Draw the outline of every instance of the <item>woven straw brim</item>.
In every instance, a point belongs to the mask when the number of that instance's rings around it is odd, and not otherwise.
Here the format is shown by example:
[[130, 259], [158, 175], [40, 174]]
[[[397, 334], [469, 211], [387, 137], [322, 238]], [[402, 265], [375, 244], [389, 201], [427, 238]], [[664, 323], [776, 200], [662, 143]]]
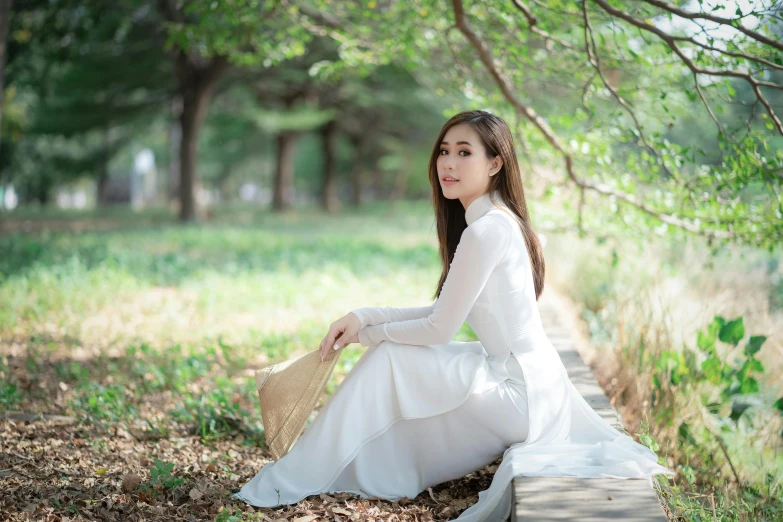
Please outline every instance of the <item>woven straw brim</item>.
[[343, 348], [331, 351], [325, 362], [321, 360], [320, 350], [315, 350], [297, 357], [257, 370], [255, 376], [267, 446], [274, 460], [279, 460], [290, 450], [300, 435], [306, 422], [325, 387]]

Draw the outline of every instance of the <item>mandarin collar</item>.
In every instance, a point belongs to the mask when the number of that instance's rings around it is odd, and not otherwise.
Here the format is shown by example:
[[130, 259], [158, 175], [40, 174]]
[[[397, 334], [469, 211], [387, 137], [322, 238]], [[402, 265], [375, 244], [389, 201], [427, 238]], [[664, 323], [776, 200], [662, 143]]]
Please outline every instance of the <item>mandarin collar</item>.
[[465, 218], [468, 225], [472, 224], [476, 220], [494, 208], [500, 207], [504, 206], [502, 201], [494, 190], [491, 197], [489, 190], [473, 200], [468, 206], [465, 212]]

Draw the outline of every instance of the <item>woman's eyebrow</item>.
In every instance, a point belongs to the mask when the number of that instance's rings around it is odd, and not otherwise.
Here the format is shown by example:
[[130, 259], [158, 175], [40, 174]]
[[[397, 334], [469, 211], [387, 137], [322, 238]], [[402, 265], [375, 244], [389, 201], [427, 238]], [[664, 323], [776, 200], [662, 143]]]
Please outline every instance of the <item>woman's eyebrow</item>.
[[[468, 145], [472, 147], [472, 146], [469, 142], [465, 141], [459, 141], [458, 140], [457, 145], [463, 144]], [[441, 145], [448, 145], [448, 142], [442, 140]]]

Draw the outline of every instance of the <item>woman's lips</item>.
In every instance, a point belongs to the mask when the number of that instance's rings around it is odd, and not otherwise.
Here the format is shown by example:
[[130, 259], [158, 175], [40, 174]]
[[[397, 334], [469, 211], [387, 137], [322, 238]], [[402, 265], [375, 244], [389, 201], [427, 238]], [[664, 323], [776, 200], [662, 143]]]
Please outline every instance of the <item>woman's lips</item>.
[[458, 182], [460, 180], [453, 179], [455, 180], [444, 179], [446, 178], [442, 179], [442, 183], [445, 185], [452, 185]]

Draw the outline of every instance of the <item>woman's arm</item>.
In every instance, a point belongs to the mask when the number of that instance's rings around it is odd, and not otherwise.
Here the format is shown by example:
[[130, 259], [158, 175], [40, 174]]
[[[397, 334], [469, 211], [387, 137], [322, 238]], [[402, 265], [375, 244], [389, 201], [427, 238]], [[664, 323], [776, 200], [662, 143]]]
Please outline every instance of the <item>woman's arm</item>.
[[364, 307], [351, 310], [351, 312], [359, 318], [361, 327], [370, 326], [384, 323], [415, 319], [428, 316], [432, 313], [435, 303], [426, 306], [416, 307], [395, 308], [390, 306], [378, 307]]
[[450, 342], [461, 326], [496, 265], [504, 259], [510, 245], [511, 233], [510, 225], [503, 220], [491, 219], [480, 219], [464, 230], [456, 250], [446, 279], [438, 299], [433, 305], [432, 311], [426, 316], [412, 319], [390, 322], [385, 322], [361, 328], [358, 333], [359, 342], [365, 346], [375, 345], [384, 340], [413, 345], [440, 344]]

